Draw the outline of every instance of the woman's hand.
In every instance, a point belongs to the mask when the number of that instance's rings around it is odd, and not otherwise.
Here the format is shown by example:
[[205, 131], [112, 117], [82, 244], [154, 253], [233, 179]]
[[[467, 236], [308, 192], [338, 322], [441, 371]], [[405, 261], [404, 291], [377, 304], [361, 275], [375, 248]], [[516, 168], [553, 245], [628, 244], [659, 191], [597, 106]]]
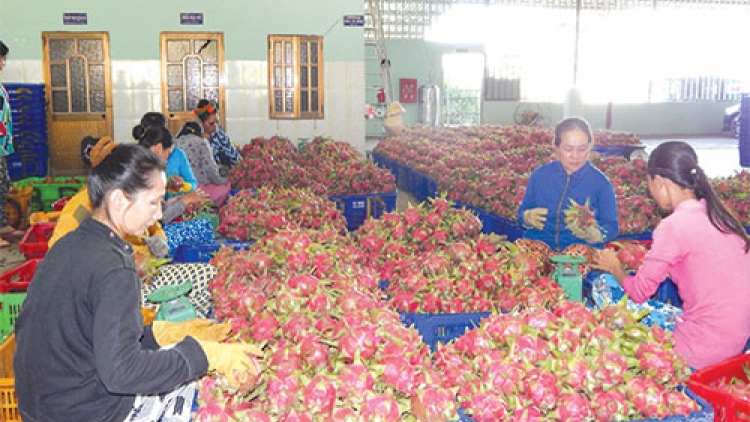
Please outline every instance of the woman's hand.
[[523, 221], [525, 225], [540, 230], [544, 229], [544, 224], [546, 221], [546, 216], [549, 210], [540, 207], [524, 211], [523, 216]]
[[197, 189], [180, 196], [180, 200], [184, 203], [186, 207], [194, 203], [201, 203], [207, 201], [209, 198], [207, 194], [203, 191], [197, 188]]
[[571, 231], [574, 235], [587, 242], [593, 244], [603, 243], [603, 236], [600, 229], [597, 227], [591, 227], [581, 233]]
[[619, 283], [621, 283], [627, 275], [615, 252], [609, 249], [604, 249], [597, 252], [592, 263], [592, 268], [610, 273], [616, 278]]

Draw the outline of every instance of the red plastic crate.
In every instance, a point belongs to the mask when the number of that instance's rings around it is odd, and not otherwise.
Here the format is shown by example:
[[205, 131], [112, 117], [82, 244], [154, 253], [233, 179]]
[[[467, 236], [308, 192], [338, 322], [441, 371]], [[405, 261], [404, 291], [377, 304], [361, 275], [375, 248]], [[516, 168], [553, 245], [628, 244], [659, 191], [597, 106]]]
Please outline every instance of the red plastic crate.
[[45, 255], [48, 249], [48, 241], [52, 236], [56, 223], [50, 222], [33, 224], [25, 233], [19, 245], [20, 249], [27, 259], [41, 258]]
[[62, 211], [64, 207], [69, 201], [73, 196], [65, 196], [53, 202], [52, 206], [53, 206], [54, 211]]
[[0, 294], [9, 293], [26, 292], [30, 282], [34, 275], [38, 263], [42, 259], [31, 259], [1, 274], [0, 275]]
[[722, 380], [728, 381], [735, 378], [747, 383], [748, 379], [743, 370], [743, 365], [750, 365], [750, 354], [744, 354], [702, 369], [692, 373], [688, 384], [690, 389], [710, 403], [714, 409], [714, 420], [718, 422], [750, 421], [750, 403], [717, 388], [718, 382]]

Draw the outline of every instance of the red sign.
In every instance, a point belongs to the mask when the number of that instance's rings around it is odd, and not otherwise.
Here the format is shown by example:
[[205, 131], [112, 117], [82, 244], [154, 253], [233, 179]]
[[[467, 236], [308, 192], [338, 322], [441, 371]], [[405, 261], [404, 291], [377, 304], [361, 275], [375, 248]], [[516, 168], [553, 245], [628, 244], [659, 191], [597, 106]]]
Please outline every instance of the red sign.
[[400, 103], [417, 103], [417, 79], [413, 79], [402, 78], [400, 81]]

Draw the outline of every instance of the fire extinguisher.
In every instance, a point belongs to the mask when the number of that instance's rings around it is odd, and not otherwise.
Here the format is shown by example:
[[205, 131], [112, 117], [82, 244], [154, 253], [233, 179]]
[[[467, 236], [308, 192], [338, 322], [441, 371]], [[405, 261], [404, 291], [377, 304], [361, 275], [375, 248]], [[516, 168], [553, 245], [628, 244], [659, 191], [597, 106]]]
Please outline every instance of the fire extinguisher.
[[379, 88], [377, 94], [377, 98], [379, 103], [385, 103], [386, 100], [385, 95], [384, 88]]

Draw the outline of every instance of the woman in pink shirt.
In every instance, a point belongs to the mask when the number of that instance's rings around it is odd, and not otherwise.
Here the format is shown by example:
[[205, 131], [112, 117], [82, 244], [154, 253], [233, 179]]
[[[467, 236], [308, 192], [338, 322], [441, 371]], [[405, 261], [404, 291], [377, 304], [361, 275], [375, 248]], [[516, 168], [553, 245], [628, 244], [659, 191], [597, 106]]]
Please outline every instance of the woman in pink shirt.
[[600, 252], [592, 266], [614, 275], [632, 300], [639, 303], [645, 301], [655, 293], [660, 283], [668, 276], [676, 283], [685, 312], [677, 318], [674, 332], [675, 350], [686, 358], [690, 366], [697, 369], [720, 362], [741, 353], [750, 334], [750, 240], [743, 226], [724, 206], [715, 193], [706, 175], [698, 165], [696, 152], [687, 143], [676, 141], [661, 143], [651, 154], [647, 166], [649, 191], [659, 207], [670, 214], [662, 220], [654, 231], [652, 247], [635, 275], [628, 276], [614, 253], [607, 250]]

